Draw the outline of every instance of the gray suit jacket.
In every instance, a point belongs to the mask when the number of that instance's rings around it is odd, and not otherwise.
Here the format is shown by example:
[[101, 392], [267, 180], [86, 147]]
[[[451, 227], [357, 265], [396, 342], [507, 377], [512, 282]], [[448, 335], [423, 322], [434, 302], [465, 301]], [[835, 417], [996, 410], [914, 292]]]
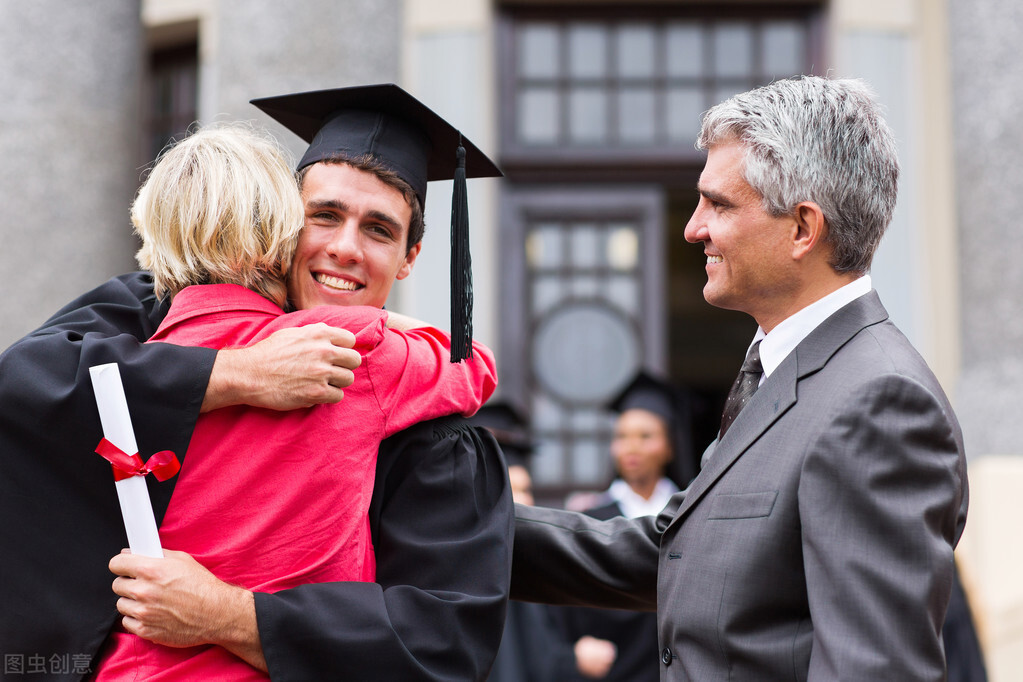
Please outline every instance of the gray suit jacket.
[[559, 510], [518, 507], [511, 592], [514, 599], [657, 611], [663, 680], [871, 680], [943, 680], [945, 671], [940, 635], [952, 583], [953, 551], [966, 521], [967, 483], [961, 431], [940, 385], [872, 292], [843, 307], [802, 341], [760, 388], [723, 438], [709, 446], [703, 469], [687, 490], [676, 495], [658, 517], [601, 521]]

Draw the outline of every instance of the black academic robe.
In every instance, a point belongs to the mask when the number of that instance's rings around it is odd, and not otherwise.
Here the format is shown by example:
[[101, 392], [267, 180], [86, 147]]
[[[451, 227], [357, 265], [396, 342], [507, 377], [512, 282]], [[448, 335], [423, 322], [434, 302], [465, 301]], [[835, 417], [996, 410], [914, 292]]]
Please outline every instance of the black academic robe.
[[550, 617], [550, 606], [523, 602], [510, 602], [502, 642], [487, 682], [565, 682], [576, 676], [575, 655], [572, 643], [563, 638]]
[[[614, 664], [606, 677], [602, 679], [606, 682], [658, 682], [660, 674], [660, 652], [658, 646], [657, 618], [655, 613], [581, 607], [550, 607], [554, 621], [562, 637], [574, 642], [586, 635], [613, 642], [617, 648], [617, 656]], [[615, 501], [584, 511], [587, 515], [603, 520], [623, 515], [621, 509]], [[563, 678], [567, 681], [583, 682], [586, 678], [576, 672], [572, 676]]]
[[953, 585], [945, 621], [942, 630], [942, 637], [945, 649], [947, 672], [947, 682], [987, 682], [986, 666], [980, 646], [969, 603], [957, 570], [953, 575]]
[[[118, 362], [141, 455], [171, 448], [183, 459], [215, 358], [214, 350], [139, 343], [153, 333], [167, 309], [154, 298], [150, 277], [137, 272], [110, 280], [62, 309], [42, 327], [0, 355], [0, 583], [0, 651], [37, 664], [32, 679], [81, 679], [85, 662], [94, 658], [117, 616], [107, 563], [126, 543], [109, 464], [92, 452], [102, 435], [87, 368], [98, 363]], [[512, 507], [504, 464], [494, 439], [456, 417], [420, 424], [385, 441], [381, 446], [370, 516], [377, 561], [377, 583], [328, 583], [256, 596], [257, 621], [272, 680], [468, 680], [485, 679], [501, 638], [509, 580]], [[161, 483], [146, 477], [158, 523], [163, 517], [176, 479]]]

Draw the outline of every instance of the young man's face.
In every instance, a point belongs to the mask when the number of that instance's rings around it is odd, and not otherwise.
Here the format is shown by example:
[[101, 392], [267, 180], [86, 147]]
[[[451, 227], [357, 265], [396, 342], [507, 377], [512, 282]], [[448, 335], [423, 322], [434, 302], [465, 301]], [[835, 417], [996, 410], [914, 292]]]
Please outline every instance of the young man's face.
[[707, 282], [704, 288], [704, 298], [717, 307], [747, 312], [767, 330], [790, 313], [787, 307], [798, 286], [798, 280], [792, 273], [792, 251], [795, 222], [792, 216], [773, 217], [764, 209], [761, 196], [742, 178], [743, 148], [737, 141], [711, 146], [698, 186], [700, 201], [685, 230], [685, 237], [690, 243], [703, 242], [706, 257]]
[[302, 196], [305, 209], [305, 222], [292, 263], [288, 285], [289, 299], [296, 308], [306, 309], [321, 305], [364, 305], [382, 308], [395, 281], [408, 277], [421, 247], [419, 243], [407, 250], [407, 239], [412, 210], [399, 190], [388, 185], [371, 173], [343, 164], [317, 163], [308, 169], [303, 181]]

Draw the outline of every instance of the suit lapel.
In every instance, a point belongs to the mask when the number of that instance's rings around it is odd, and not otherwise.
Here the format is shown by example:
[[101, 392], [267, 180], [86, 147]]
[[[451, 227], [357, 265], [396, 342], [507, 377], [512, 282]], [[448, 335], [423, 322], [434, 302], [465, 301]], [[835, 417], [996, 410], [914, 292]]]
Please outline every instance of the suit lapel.
[[886, 320], [888, 315], [874, 290], [838, 310], [805, 338], [764, 382], [727, 431], [724, 438], [713, 442], [703, 456], [703, 467], [686, 491], [683, 499], [669, 527], [679, 522], [741, 455], [745, 453], [767, 429], [798, 401], [798, 381], [820, 370], [839, 349], [864, 328]]

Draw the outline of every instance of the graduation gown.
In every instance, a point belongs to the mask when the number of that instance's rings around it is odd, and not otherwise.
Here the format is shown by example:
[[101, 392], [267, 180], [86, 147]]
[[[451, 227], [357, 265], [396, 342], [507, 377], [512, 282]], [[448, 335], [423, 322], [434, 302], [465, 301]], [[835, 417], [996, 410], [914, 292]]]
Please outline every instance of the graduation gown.
[[[40, 328], [0, 355], [0, 544], [0, 598], [5, 607], [0, 625], [0, 651], [43, 664], [32, 679], [80, 680], [117, 618], [107, 561], [127, 545], [109, 464], [93, 452], [102, 435], [88, 372], [90, 365], [118, 362], [141, 455], [169, 448], [183, 457], [203, 399], [216, 351], [140, 342], [154, 333], [167, 308], [153, 297], [151, 278], [142, 272], [116, 277], [66, 306]], [[382, 443], [369, 515], [377, 558], [377, 583], [324, 583], [256, 597], [257, 622], [271, 677], [276, 680], [347, 679], [471, 680], [485, 678], [501, 639], [509, 580], [512, 510], [506, 472], [495, 441], [456, 417], [416, 425]], [[146, 477], [158, 523], [162, 520], [176, 480], [160, 483]]]
[[578, 677], [573, 643], [561, 636], [550, 616], [551, 606], [522, 602], [510, 602], [502, 642], [487, 682], [566, 682]]
[[953, 573], [953, 585], [948, 609], [942, 631], [942, 637], [945, 650], [947, 670], [947, 682], [988, 682], [986, 667], [967, 596], [960, 580], [958, 570]]
[[[608, 682], [656, 682], [661, 676], [656, 613], [581, 607], [551, 607], [554, 620], [563, 636], [573, 642], [586, 635], [613, 642], [617, 648], [617, 658], [604, 680]], [[589, 516], [602, 521], [624, 515], [617, 502], [613, 500], [583, 512]], [[587, 679], [576, 671], [571, 676], [563, 679], [583, 682]]]

